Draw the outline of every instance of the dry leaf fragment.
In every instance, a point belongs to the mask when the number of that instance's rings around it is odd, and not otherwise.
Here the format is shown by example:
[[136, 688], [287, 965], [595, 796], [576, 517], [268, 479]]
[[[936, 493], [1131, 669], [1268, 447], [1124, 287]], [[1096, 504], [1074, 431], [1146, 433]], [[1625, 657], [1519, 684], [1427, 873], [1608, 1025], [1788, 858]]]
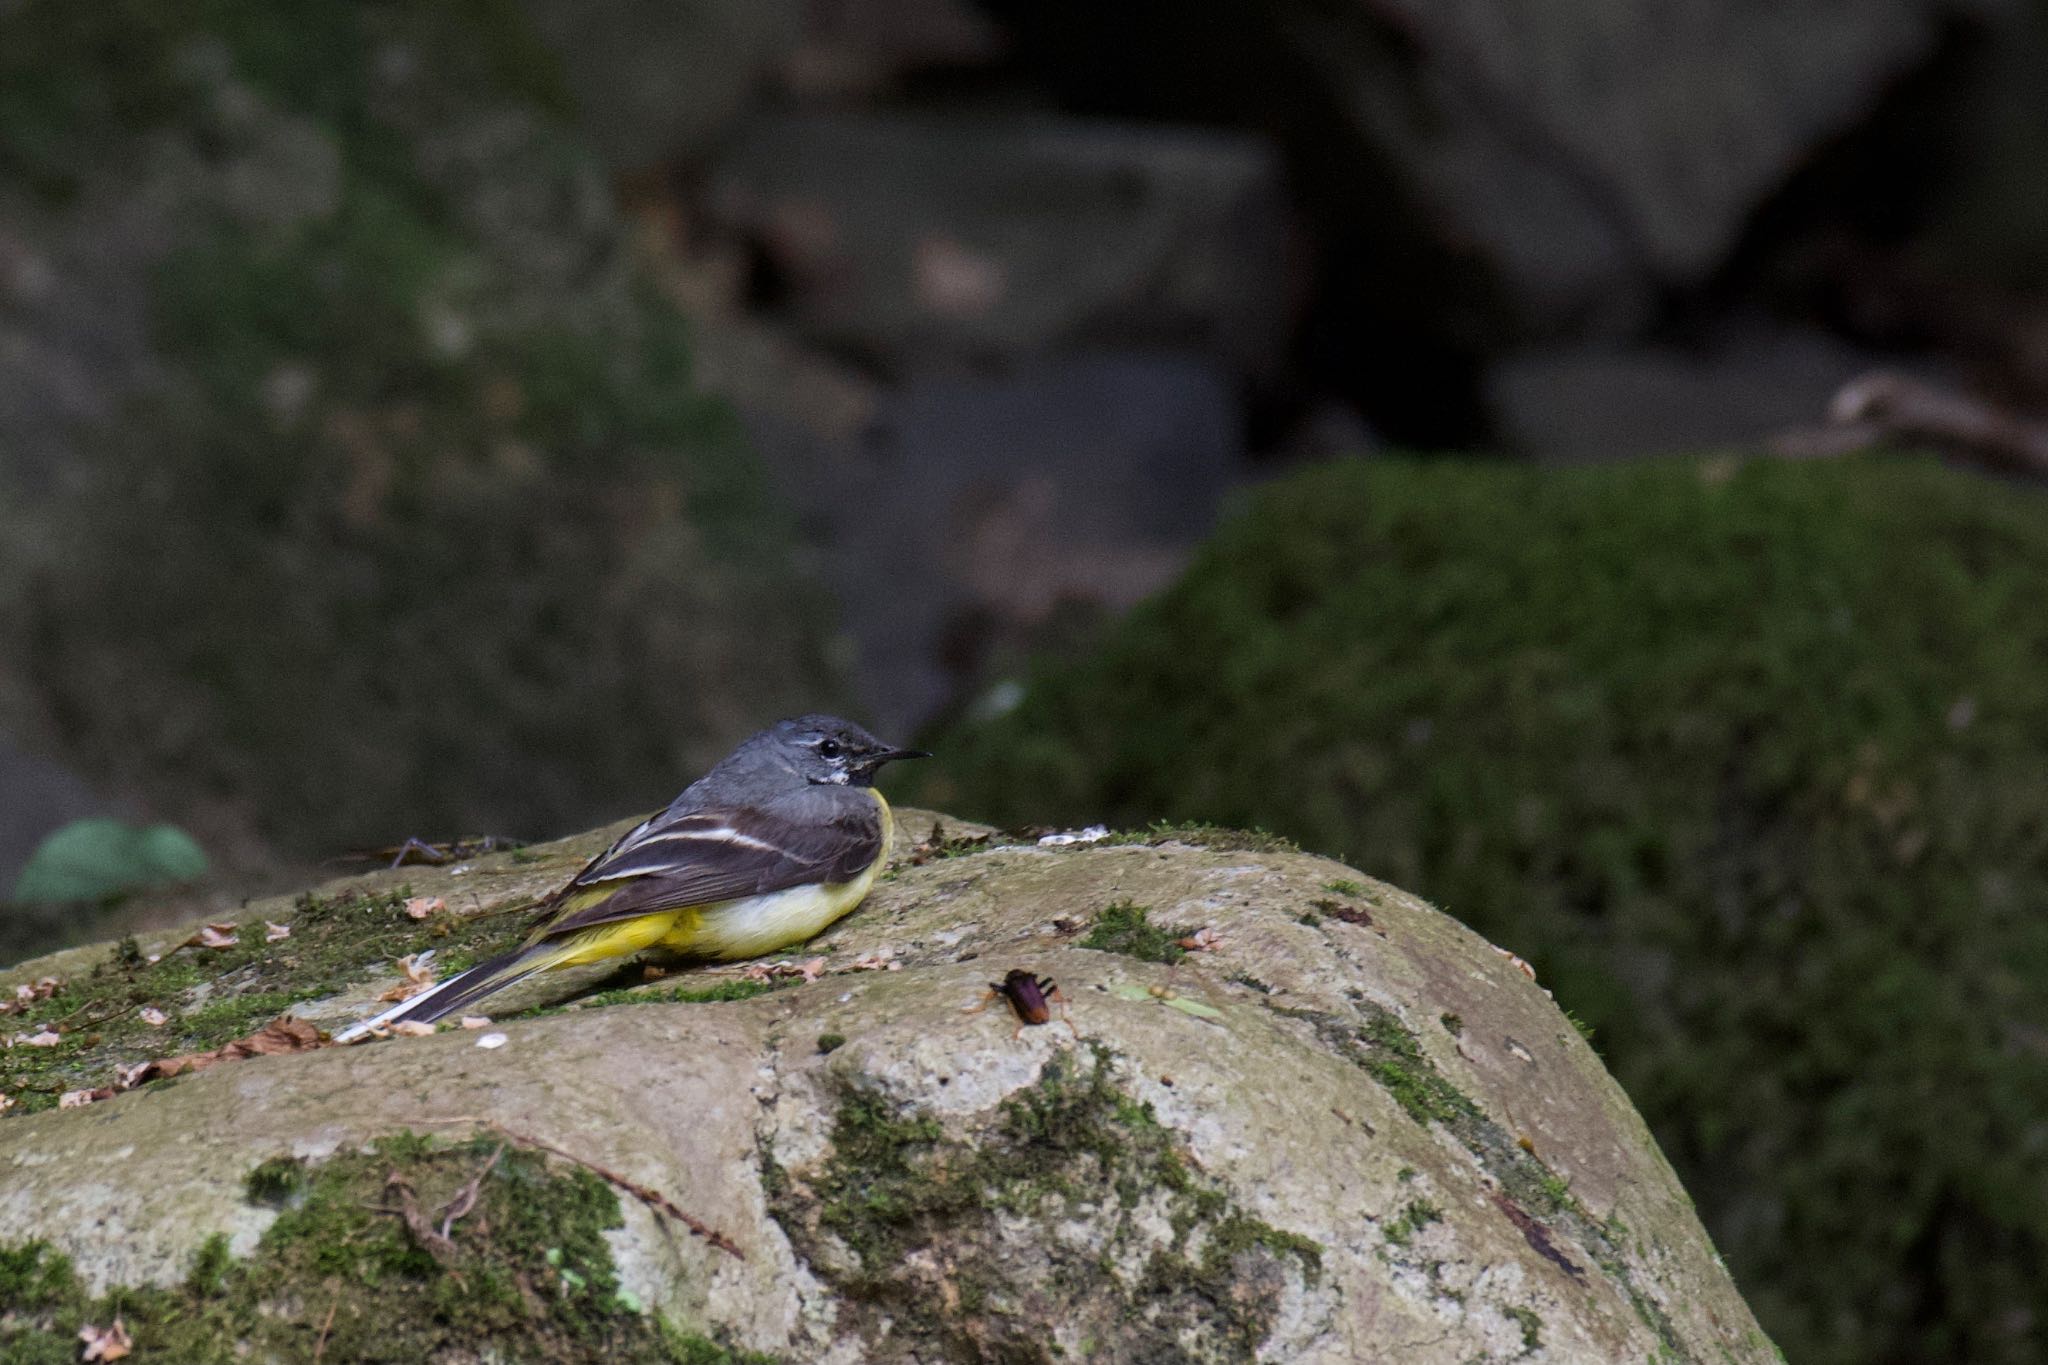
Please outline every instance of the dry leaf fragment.
[[265, 942], [274, 943], [290, 937], [292, 931], [289, 925], [270, 922], [266, 920]]
[[1222, 938], [1213, 928], [1205, 927], [1193, 934], [1177, 940], [1177, 946], [1188, 951], [1211, 951], [1222, 943]]
[[431, 1036], [437, 1029], [434, 1024], [416, 1020], [403, 1020], [390, 1025], [391, 1030], [395, 1035], [411, 1037]]
[[0, 1093], [0, 1113], [4, 1113], [8, 1109], [14, 1106], [15, 1102], [13, 1098], [4, 1093]]
[[379, 1002], [394, 1003], [401, 1002], [419, 994], [435, 983], [436, 974], [431, 962], [433, 952], [402, 956], [396, 963], [405, 979], [378, 996]]
[[130, 1071], [119, 1073], [122, 1088], [131, 1088], [146, 1081], [205, 1069], [219, 1062], [239, 1060], [254, 1056], [291, 1054], [331, 1045], [317, 1027], [288, 1015], [281, 1015], [251, 1035], [233, 1041], [211, 1052], [189, 1054], [146, 1062]]
[[30, 984], [19, 984], [14, 989], [14, 999], [0, 1004], [0, 1015], [25, 1011], [35, 1002], [50, 998], [62, 986], [62, 981], [54, 976], [45, 976]]
[[414, 897], [406, 900], [404, 904], [404, 910], [409, 919], [422, 920], [446, 908], [444, 899], [439, 897]]
[[110, 1098], [118, 1092], [115, 1086], [101, 1087], [75, 1090], [62, 1093], [59, 1098], [59, 1109], [65, 1109], [81, 1107], [100, 1100]]
[[753, 983], [764, 984], [779, 978], [800, 978], [807, 982], [816, 981], [824, 972], [826, 958], [815, 957], [801, 963], [794, 963], [786, 960], [769, 963], [752, 963], [742, 971], [742, 979]]
[[459, 1020], [460, 1027], [465, 1030], [476, 1030], [488, 1027], [492, 1022], [488, 1017], [480, 1016], [462, 1016]]
[[109, 1327], [103, 1329], [89, 1324], [80, 1329], [79, 1338], [84, 1343], [83, 1362], [108, 1362], [120, 1360], [131, 1354], [133, 1341], [121, 1317], [117, 1316]]
[[139, 1017], [143, 1022], [151, 1027], [163, 1027], [167, 1022], [167, 1016], [159, 1009], [153, 1006], [145, 1006], [139, 1012]]
[[1490, 945], [1497, 954], [1509, 959], [1511, 964], [1520, 971], [1532, 981], [1537, 979], [1533, 967], [1524, 960], [1507, 949], [1501, 948], [1496, 945]]
[[188, 942], [195, 943], [199, 946], [219, 950], [230, 948], [237, 946], [236, 926], [231, 924], [207, 924]]
[[902, 963], [895, 961], [895, 950], [891, 945], [882, 944], [873, 952], [861, 956], [852, 963], [849, 970], [864, 971], [900, 970]]
[[27, 1046], [36, 1047], [53, 1047], [62, 1042], [62, 1036], [49, 1028], [45, 1027], [34, 1035], [21, 1037], [18, 1041]]

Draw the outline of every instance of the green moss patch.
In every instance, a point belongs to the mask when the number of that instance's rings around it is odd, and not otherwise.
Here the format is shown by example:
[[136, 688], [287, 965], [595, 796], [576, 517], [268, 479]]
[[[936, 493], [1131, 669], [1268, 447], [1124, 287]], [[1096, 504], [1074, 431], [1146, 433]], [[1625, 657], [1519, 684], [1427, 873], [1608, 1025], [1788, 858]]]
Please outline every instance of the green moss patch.
[[1192, 926], [1153, 924], [1146, 908], [1127, 901], [1118, 901], [1108, 906], [1094, 917], [1088, 934], [1076, 942], [1078, 947], [1122, 954], [1146, 961], [1171, 965], [1180, 962], [1187, 951], [1178, 945], [1180, 940], [1196, 932]]
[[[872, 1335], [885, 1331], [937, 1356], [1041, 1360], [1057, 1354], [1045, 1324], [1063, 1323], [1085, 1339], [1088, 1357], [1200, 1360], [1245, 1359], [1269, 1333], [1286, 1284], [1319, 1280], [1322, 1249], [1315, 1241], [1253, 1219], [1193, 1167], [1176, 1135], [1114, 1084], [1111, 1053], [1095, 1047], [1051, 1058], [1039, 1082], [1007, 1099], [983, 1130], [955, 1136], [932, 1115], [904, 1110], [870, 1089], [847, 1089], [835, 1115], [830, 1157], [803, 1179], [765, 1162], [770, 1209], [803, 1257], [848, 1300]], [[1094, 1239], [1057, 1238], [1048, 1229], [1080, 1218], [1100, 1228]], [[1163, 1243], [1148, 1242], [1140, 1221], [1147, 1210], [1163, 1216], [1172, 1233]]]
[[601, 991], [561, 1005], [531, 1011], [535, 1014], [549, 1014], [564, 1011], [608, 1006], [659, 1003], [720, 1003], [747, 1000], [796, 984], [800, 978], [780, 977], [762, 981], [739, 978], [716, 981], [708, 985], [681, 984], [665, 987], [630, 987]]
[[1442, 1213], [1440, 1208], [1427, 1200], [1414, 1200], [1403, 1207], [1396, 1216], [1383, 1225], [1382, 1234], [1387, 1241], [1398, 1246], [1406, 1246], [1418, 1231], [1430, 1224], [1441, 1221]]
[[[290, 937], [268, 943], [261, 918], [237, 926], [233, 948], [182, 947], [150, 963], [131, 940], [125, 940], [87, 973], [62, 980], [53, 993], [19, 1013], [0, 1017], [0, 1028], [19, 1039], [54, 1031], [60, 1041], [46, 1048], [22, 1043], [0, 1051], [0, 1092], [16, 1102], [9, 1116], [54, 1107], [64, 1092], [111, 1085], [117, 1067], [215, 1048], [252, 1032], [301, 1001], [323, 998], [365, 978], [374, 965], [433, 949], [444, 972], [513, 945], [524, 930], [524, 916], [500, 913], [469, 918], [442, 913], [420, 922], [403, 911], [409, 891], [300, 898], [290, 919]], [[146, 1023], [142, 1011], [154, 1008], [166, 1017], [161, 1027]]]
[[1180, 844], [1215, 851], [1234, 851], [1272, 853], [1299, 851], [1299, 845], [1289, 838], [1258, 828], [1240, 828], [1204, 822], [1156, 821], [1141, 828], [1112, 831], [1107, 839], [1092, 844], [1071, 846], [1078, 848], [1111, 846]]
[[622, 1223], [617, 1197], [603, 1181], [581, 1169], [554, 1170], [541, 1156], [489, 1139], [449, 1144], [401, 1134], [316, 1165], [270, 1162], [250, 1175], [251, 1198], [281, 1210], [248, 1260], [232, 1260], [219, 1237], [202, 1245], [183, 1284], [173, 1288], [116, 1288], [96, 1298], [86, 1293], [66, 1259], [43, 1243], [0, 1249], [0, 1358], [19, 1365], [76, 1361], [81, 1326], [107, 1327], [118, 1317], [133, 1339], [135, 1365], [229, 1365], [249, 1358], [402, 1364], [470, 1356], [486, 1346], [494, 1358], [542, 1364], [766, 1362], [650, 1317], [620, 1286], [604, 1232]]

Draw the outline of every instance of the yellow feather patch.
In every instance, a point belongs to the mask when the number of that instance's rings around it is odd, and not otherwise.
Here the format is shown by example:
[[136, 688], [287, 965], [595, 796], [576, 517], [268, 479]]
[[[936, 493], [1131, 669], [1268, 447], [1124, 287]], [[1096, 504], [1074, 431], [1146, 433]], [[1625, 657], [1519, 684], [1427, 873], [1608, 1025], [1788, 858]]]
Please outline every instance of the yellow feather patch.
[[[545, 968], [577, 966], [633, 955], [657, 943], [672, 951], [701, 958], [733, 960], [772, 953], [815, 936], [864, 900], [887, 857], [893, 832], [893, 813], [882, 795], [869, 789], [881, 813], [881, 850], [874, 862], [848, 882], [799, 886], [753, 896], [658, 911], [569, 935], [545, 961]], [[574, 892], [561, 900], [555, 922], [598, 906], [638, 879], [624, 878]]]

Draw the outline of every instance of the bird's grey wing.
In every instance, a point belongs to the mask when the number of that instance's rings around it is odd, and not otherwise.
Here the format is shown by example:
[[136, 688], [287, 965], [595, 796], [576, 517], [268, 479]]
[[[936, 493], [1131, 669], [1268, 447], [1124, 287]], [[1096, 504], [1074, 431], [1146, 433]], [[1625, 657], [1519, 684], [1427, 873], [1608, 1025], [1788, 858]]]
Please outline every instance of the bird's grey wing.
[[657, 811], [623, 834], [604, 850], [589, 859], [564, 887], [548, 896], [542, 903], [542, 918], [560, 897], [581, 884], [598, 867], [647, 835], [663, 814]]
[[766, 803], [700, 809], [654, 818], [587, 867], [551, 899], [556, 901], [615, 886], [612, 896], [548, 923], [547, 938], [660, 911], [756, 895], [808, 884], [845, 882], [858, 876], [882, 854], [880, 804], [865, 789], [815, 786]]

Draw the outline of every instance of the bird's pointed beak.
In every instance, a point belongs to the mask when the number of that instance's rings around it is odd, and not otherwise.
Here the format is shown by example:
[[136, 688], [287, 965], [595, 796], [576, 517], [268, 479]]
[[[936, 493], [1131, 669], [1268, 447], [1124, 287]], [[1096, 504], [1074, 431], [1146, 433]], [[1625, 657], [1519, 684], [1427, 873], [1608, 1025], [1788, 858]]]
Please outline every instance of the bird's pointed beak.
[[911, 759], [926, 758], [933, 756], [930, 752], [911, 749], [887, 749], [871, 756], [867, 762], [877, 765], [892, 761]]

